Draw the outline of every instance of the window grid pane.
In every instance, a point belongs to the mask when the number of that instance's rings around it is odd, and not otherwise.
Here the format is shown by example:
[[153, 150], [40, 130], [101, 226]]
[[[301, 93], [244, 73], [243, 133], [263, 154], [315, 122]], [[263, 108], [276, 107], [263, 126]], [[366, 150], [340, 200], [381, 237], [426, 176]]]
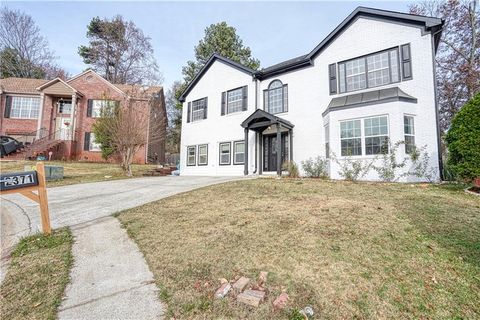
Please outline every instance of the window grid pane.
[[13, 118], [36, 119], [38, 118], [40, 107], [40, 98], [34, 97], [18, 97], [14, 96], [16, 97], [12, 97], [12, 102], [10, 116]]
[[405, 150], [406, 154], [412, 154], [415, 149], [414, 121], [414, 117], [412, 116], [404, 116], [404, 130]]
[[192, 102], [192, 121], [195, 121], [200, 120], [204, 118], [204, 111], [205, 103], [205, 99], [201, 99]]
[[349, 121], [344, 121], [340, 123], [341, 131], [341, 156], [353, 156], [362, 155], [361, 136], [361, 120], [351, 120]]
[[235, 142], [234, 147], [234, 154], [235, 164], [240, 164], [244, 163], [245, 155], [245, 146], [244, 142]]
[[388, 121], [386, 115], [381, 117], [377, 117], [364, 119], [365, 148], [366, 155], [373, 155], [385, 153], [388, 153]]
[[232, 113], [242, 111], [243, 103], [243, 88], [239, 88], [234, 90], [227, 92], [227, 113]]
[[101, 151], [101, 146], [100, 144], [96, 142], [94, 132], [90, 133], [90, 139], [89, 150], [92, 151]]
[[195, 155], [196, 157], [195, 147], [188, 147], [187, 152], [187, 164], [190, 165], [195, 165]]
[[220, 164], [229, 164], [230, 162], [230, 143], [222, 143], [224, 144], [220, 144]]

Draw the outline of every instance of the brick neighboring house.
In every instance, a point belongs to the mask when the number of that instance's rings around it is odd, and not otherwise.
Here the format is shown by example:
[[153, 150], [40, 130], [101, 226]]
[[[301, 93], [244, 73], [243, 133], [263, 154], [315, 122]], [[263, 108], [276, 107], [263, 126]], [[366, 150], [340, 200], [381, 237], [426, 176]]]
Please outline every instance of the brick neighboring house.
[[[17, 158], [43, 154], [47, 157], [49, 150], [53, 152], [52, 159], [59, 159], [98, 162], [104, 162], [92, 131], [92, 126], [99, 114], [102, 106], [111, 103], [124, 103], [128, 100], [134, 100], [136, 107], [143, 108], [149, 113], [149, 122], [146, 126], [147, 144], [138, 151], [134, 159], [134, 163], [163, 163], [165, 159], [166, 113], [163, 88], [159, 86], [149, 86], [113, 84], [108, 81], [92, 70], [87, 70], [65, 81], [58, 78], [51, 80], [16, 78], [10, 78], [0, 79], [0, 135], [10, 136], [29, 145], [22, 154], [14, 154]], [[156, 103], [150, 102], [156, 99]], [[112, 162], [117, 160], [112, 158]]]

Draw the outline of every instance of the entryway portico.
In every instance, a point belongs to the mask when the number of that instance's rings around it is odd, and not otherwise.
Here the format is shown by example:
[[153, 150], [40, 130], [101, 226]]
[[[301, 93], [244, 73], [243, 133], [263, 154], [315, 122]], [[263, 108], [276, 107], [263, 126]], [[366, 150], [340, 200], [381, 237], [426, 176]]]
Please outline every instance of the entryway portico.
[[258, 108], [255, 112], [250, 115], [247, 119], [243, 121], [241, 125], [244, 129], [245, 135], [245, 152], [244, 175], [248, 175], [248, 153], [249, 149], [248, 144], [248, 138], [249, 130], [254, 131], [257, 136], [255, 148], [255, 157], [259, 162], [258, 170], [260, 175], [265, 171], [276, 171], [277, 175], [281, 177], [282, 167], [282, 162], [293, 160], [293, 136], [292, 134], [294, 125], [288, 121]]

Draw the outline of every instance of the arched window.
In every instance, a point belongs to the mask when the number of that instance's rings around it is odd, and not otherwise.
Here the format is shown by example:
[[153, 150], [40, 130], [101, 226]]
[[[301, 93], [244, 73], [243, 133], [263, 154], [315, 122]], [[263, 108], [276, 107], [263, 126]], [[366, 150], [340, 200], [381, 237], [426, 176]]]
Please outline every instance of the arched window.
[[287, 92], [287, 85], [282, 84], [281, 80], [274, 80], [269, 84], [268, 89], [264, 91], [264, 104], [266, 111], [272, 114], [281, 113], [287, 111], [287, 101], [288, 97]]

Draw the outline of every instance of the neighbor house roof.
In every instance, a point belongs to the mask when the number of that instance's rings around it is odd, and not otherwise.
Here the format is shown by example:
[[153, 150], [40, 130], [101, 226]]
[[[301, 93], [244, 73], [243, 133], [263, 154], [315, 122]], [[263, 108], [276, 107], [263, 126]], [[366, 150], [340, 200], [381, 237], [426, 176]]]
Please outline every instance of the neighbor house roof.
[[413, 103], [417, 103], [417, 99], [401, 90], [401, 89], [397, 87], [382, 89], [359, 93], [352, 94], [334, 98], [331, 100], [327, 108], [323, 113], [323, 117], [331, 111], [339, 110], [375, 104], [397, 101], [401, 101]]
[[416, 26], [423, 29], [421, 30], [427, 33], [431, 32], [434, 37], [434, 46], [435, 52], [438, 46], [444, 21], [440, 18], [424, 16], [378, 9], [365, 7], [358, 7], [345, 19], [324, 39], [309, 53], [262, 69], [258, 71], [254, 71], [218, 54], [213, 54], [202, 69], [201, 69], [190, 83], [180, 98], [181, 102], [185, 101], [186, 96], [196, 84], [214, 61], [218, 60], [226, 63], [240, 70], [251, 74], [258, 79], [263, 79], [300, 68], [313, 65], [313, 59], [333, 41], [338, 36], [355, 21], [360, 17]]
[[38, 87], [48, 82], [48, 80], [40, 79], [20, 78], [10, 77], [8, 78], [0, 79], [0, 93], [12, 93], [29, 94], [33, 94], [37, 95], [41, 94], [35, 89]]

